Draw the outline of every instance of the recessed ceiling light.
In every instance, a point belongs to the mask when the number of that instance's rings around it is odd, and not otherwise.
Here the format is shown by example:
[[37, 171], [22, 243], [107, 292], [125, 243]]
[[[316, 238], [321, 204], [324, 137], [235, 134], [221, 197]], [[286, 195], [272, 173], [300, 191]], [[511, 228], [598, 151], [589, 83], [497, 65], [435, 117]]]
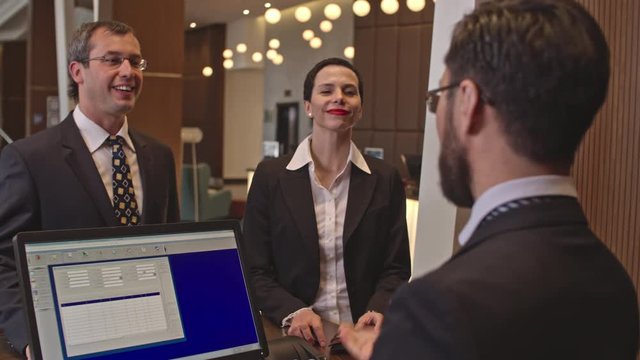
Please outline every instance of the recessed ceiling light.
[[244, 14], [242, 15], [248, 15], [250, 14], [250, 10], [248, 9], [244, 9], [242, 13]]
[[194, 22], [191, 22], [189, 25], [190, 28], [194, 28], [198, 25]]
[[266, 8], [270, 8], [271, 7], [271, 3], [267, 2], [264, 4], [265, 9]]

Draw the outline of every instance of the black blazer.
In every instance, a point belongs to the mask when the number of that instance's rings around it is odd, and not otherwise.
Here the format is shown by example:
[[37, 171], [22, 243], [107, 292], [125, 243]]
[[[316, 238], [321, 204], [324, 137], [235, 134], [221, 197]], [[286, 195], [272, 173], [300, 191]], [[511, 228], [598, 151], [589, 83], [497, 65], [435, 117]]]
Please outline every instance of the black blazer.
[[[117, 226], [111, 202], [91, 156], [70, 113], [61, 124], [6, 146], [0, 154], [0, 326], [12, 344], [20, 350], [26, 345], [27, 335], [11, 240], [16, 233], [25, 231]], [[130, 129], [129, 133], [136, 149], [144, 195], [142, 223], [162, 223], [179, 221], [179, 213], [176, 184], [174, 159], [170, 149], [157, 141]]]
[[[319, 285], [319, 243], [308, 166], [292, 171], [285, 169], [292, 156], [286, 156], [264, 161], [257, 167], [248, 197], [244, 221], [244, 246], [258, 304], [264, 315], [279, 324], [288, 315], [298, 309], [313, 304]], [[410, 275], [410, 262], [405, 212], [405, 195], [400, 176], [394, 168], [377, 159], [365, 157], [372, 174], [367, 174], [352, 165], [343, 237], [345, 275], [352, 316], [355, 322], [366, 310], [385, 311], [391, 295], [398, 286], [407, 281]]]
[[439, 269], [412, 282], [398, 291], [386, 316], [381, 334], [375, 346], [373, 359], [624, 359], [635, 360], [638, 347], [638, 305], [633, 284], [620, 263], [589, 229], [586, 219], [576, 199], [560, 196], [549, 202], [536, 204], [512, 210], [479, 227], [465, 246]]

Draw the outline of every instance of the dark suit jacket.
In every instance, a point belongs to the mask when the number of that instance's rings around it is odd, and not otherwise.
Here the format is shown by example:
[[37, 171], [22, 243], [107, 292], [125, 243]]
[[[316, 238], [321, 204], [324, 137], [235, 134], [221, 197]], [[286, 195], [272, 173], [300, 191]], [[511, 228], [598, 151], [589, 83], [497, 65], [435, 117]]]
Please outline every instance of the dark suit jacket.
[[[289, 314], [300, 308], [309, 306], [314, 302], [319, 285], [319, 243], [308, 166], [294, 171], [285, 170], [292, 156], [285, 156], [277, 159], [263, 161], [256, 170], [248, 197], [244, 221], [244, 243], [258, 305], [265, 315], [278, 324]], [[406, 282], [410, 275], [410, 263], [405, 212], [405, 195], [400, 176], [394, 168], [377, 159], [365, 157], [372, 174], [367, 174], [352, 165], [343, 237], [345, 275], [352, 314], [355, 322], [367, 309], [382, 312], [386, 310], [390, 296], [399, 285]]]
[[381, 334], [375, 346], [373, 359], [635, 359], [638, 343], [638, 305], [633, 284], [620, 263], [589, 229], [580, 205], [574, 198], [558, 196], [551, 201], [512, 210], [479, 227], [465, 246], [439, 269], [412, 282], [398, 291], [386, 316]]
[[[27, 344], [27, 333], [15, 265], [11, 240], [16, 233], [25, 231], [117, 226], [113, 208], [97, 169], [71, 114], [61, 124], [14, 143], [5, 147], [0, 154], [0, 326], [16, 349], [21, 349]], [[174, 159], [170, 149], [156, 141], [130, 129], [130, 135], [136, 149], [144, 195], [142, 223], [162, 223], [179, 221]]]

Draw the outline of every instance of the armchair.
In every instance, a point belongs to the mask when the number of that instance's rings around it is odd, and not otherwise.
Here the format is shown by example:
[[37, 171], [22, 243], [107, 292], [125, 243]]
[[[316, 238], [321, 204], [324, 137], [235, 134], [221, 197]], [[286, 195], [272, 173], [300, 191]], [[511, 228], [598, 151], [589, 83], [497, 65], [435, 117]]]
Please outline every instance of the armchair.
[[211, 176], [211, 171], [209, 165], [205, 163], [198, 163], [196, 167], [197, 181], [197, 194], [198, 206], [196, 207], [194, 201], [194, 185], [193, 176], [194, 172], [192, 164], [183, 164], [182, 175], [181, 219], [184, 221], [196, 221], [195, 208], [198, 212], [197, 220], [208, 220], [225, 218], [229, 216], [232, 195], [230, 190], [226, 189], [214, 190], [216, 189], [209, 189], [209, 180]]

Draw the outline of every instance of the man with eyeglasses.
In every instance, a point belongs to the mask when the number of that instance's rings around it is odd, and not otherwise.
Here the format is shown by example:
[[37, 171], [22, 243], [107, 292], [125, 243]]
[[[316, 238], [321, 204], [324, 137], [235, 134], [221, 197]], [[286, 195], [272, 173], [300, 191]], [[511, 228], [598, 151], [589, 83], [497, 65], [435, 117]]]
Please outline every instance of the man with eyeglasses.
[[142, 89], [143, 73], [148, 63], [142, 58], [140, 44], [131, 27], [116, 21], [84, 23], [75, 33], [68, 47], [68, 69], [71, 82], [69, 93], [77, 102], [77, 106], [61, 124], [6, 146], [0, 154], [0, 326], [10, 346], [18, 352], [24, 352], [28, 340], [11, 240], [16, 233], [25, 231], [132, 225], [140, 223], [163, 223], [179, 221], [174, 158], [169, 147], [130, 128], [126, 114], [132, 110]]
[[563, 359], [636, 359], [638, 348], [638, 302], [632, 281], [616, 258], [588, 227], [570, 172], [576, 150], [606, 97], [609, 74], [609, 50], [603, 33], [591, 15], [574, 0], [496, 0], [483, 2], [456, 25], [445, 61], [446, 69], [440, 81], [440, 87], [428, 93], [429, 110], [436, 113], [437, 130], [441, 143], [439, 162], [441, 187], [446, 198], [459, 207], [472, 207], [470, 219], [459, 235], [461, 249], [440, 268], [399, 289], [393, 297], [380, 333], [370, 330], [357, 330], [343, 324], [339, 332], [343, 343], [357, 359]]

